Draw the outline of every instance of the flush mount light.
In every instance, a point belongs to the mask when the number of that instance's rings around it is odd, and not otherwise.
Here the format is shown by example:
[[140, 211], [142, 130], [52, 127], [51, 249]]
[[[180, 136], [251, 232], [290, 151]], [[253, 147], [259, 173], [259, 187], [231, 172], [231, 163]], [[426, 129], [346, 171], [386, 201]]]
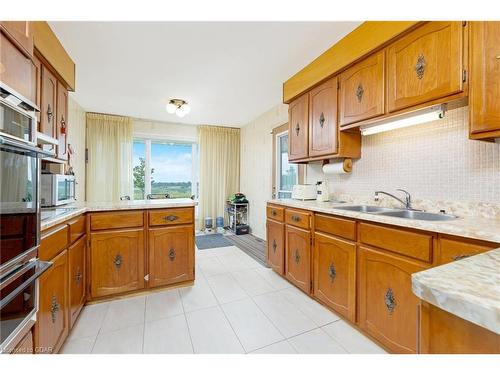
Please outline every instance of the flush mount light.
[[392, 130], [411, 126], [429, 122], [444, 118], [446, 107], [446, 105], [442, 105], [434, 106], [402, 115], [384, 119], [366, 126], [361, 126], [360, 128], [362, 136], [366, 136]]
[[168, 113], [172, 114], [175, 113], [178, 117], [182, 118], [190, 112], [190, 107], [186, 101], [181, 99], [171, 99], [167, 105], [166, 104], [166, 109]]

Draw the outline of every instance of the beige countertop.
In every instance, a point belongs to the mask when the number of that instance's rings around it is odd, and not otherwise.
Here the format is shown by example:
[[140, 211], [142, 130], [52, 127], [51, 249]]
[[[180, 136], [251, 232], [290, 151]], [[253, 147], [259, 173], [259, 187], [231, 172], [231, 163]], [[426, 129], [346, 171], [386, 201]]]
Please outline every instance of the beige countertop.
[[415, 295], [424, 300], [442, 309], [496, 333], [500, 335], [500, 248], [488, 252], [416, 273], [412, 275], [412, 288]]
[[304, 201], [289, 199], [274, 199], [267, 202], [274, 204], [340, 216], [349, 218], [375, 222], [385, 224], [440, 233], [469, 238], [493, 242], [500, 243], [500, 220], [482, 218], [480, 217], [460, 217], [454, 220], [446, 221], [433, 221], [413, 220], [358, 212], [343, 210], [338, 208], [344, 206], [351, 206], [355, 204], [351, 203], [319, 202], [314, 200], [308, 201]]
[[176, 199], [137, 200], [113, 202], [87, 202], [46, 209], [42, 209], [42, 213], [41, 230], [45, 230], [53, 226], [73, 218], [87, 212], [109, 211], [128, 210], [158, 209], [165, 208], [188, 207], [196, 206], [196, 202], [188, 198], [180, 198]]

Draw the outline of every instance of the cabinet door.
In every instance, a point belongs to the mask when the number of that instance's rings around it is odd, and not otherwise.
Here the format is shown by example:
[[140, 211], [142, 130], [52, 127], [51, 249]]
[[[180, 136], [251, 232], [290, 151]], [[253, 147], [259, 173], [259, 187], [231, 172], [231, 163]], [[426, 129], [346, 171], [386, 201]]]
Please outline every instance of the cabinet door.
[[[32, 76], [33, 80], [32, 85], [32, 92], [34, 93], [34, 97], [35, 101], [34, 102], [39, 109], [41, 108], [41, 72], [42, 66], [41, 62], [38, 57], [34, 55], [32, 58]], [[41, 117], [40, 112], [36, 112], [37, 124], [37, 129], [40, 129], [40, 123]]]
[[68, 251], [69, 253], [69, 295], [70, 317], [70, 328], [73, 326], [85, 302], [85, 290], [86, 280], [85, 276], [86, 242], [86, 236], [83, 236], [71, 246]]
[[144, 240], [143, 229], [132, 230], [110, 231], [95, 233], [91, 233], [91, 293], [94, 298], [104, 296], [136, 290], [140, 289], [144, 287]]
[[319, 233], [315, 233], [315, 241], [313, 259], [314, 268], [313, 275], [313, 285], [315, 297], [353, 322], [355, 321], [356, 273], [356, 244]]
[[372, 118], [384, 114], [384, 50], [371, 56], [362, 61], [345, 71], [340, 77], [340, 93], [339, 124], [342, 126]]
[[33, 54], [33, 46], [34, 46], [32, 30], [31, 23], [30, 21], [0, 21], [0, 26], [3, 30], [9, 34], [16, 44], [27, 56], [31, 57]]
[[309, 231], [286, 225], [286, 253], [285, 257], [286, 271], [286, 275], [287, 279], [299, 288], [310, 294], [311, 285], [310, 268], [310, 252], [311, 236]]
[[309, 94], [307, 93], [291, 102], [289, 106], [289, 159], [290, 161], [302, 159], [308, 157], [308, 135], [309, 107], [308, 109], [309, 101]]
[[314, 157], [314, 156], [331, 155], [337, 153], [337, 134], [338, 130], [337, 117], [337, 77], [335, 77], [310, 91], [309, 98], [309, 156]]
[[149, 286], [154, 287], [172, 284], [180, 282], [194, 279], [194, 242], [193, 244], [194, 229], [192, 225], [184, 225], [172, 227], [149, 229]]
[[276, 272], [283, 275], [284, 273], [284, 259], [285, 261], [284, 252], [284, 224], [271, 220], [267, 220], [267, 262], [270, 267]]
[[471, 66], [470, 93], [469, 101], [470, 111], [470, 129], [471, 133], [487, 132], [492, 131], [500, 131], [500, 102], [498, 99], [500, 95], [500, 22], [471, 22], [470, 55]]
[[69, 332], [68, 311], [68, 252], [65, 250], [52, 259], [53, 264], [51, 268], [40, 277], [39, 282], [40, 289], [39, 294], [39, 310], [37, 314], [36, 332], [37, 344], [37, 348], [43, 352], [48, 353], [58, 352]]
[[360, 247], [358, 255], [359, 263], [358, 285], [359, 299], [359, 323], [361, 327], [387, 347], [391, 352], [409, 354], [416, 353], [417, 349], [418, 306], [420, 301], [412, 292], [411, 273], [422, 271], [424, 267], [403, 258], [397, 257], [365, 247]]
[[42, 87], [41, 87], [40, 130], [43, 133], [51, 137], [56, 138], [55, 124], [56, 120], [57, 87], [57, 81], [55, 77], [46, 67], [42, 65], [41, 74]]
[[56, 135], [58, 142], [57, 153], [57, 157], [60, 159], [67, 160], [68, 157], [67, 152], [67, 138], [68, 126], [67, 122], [68, 114], [68, 91], [58, 80], [57, 85], [57, 115], [55, 124], [56, 128]]
[[463, 63], [463, 27], [461, 22], [430, 22], [420, 27], [394, 43], [387, 49], [388, 79], [388, 111], [394, 111], [445, 97], [462, 91]]

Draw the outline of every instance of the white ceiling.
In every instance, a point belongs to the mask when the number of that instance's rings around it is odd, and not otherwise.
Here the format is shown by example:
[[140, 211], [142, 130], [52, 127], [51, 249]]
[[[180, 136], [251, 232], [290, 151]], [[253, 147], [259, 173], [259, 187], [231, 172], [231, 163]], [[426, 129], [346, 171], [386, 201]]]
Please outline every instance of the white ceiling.
[[[72, 95], [86, 110], [123, 115], [159, 121], [232, 126], [242, 126], [282, 101], [282, 83], [361, 23], [354, 22], [184, 22], [49, 22], [52, 28], [76, 64], [76, 92]], [[182, 119], [166, 112], [165, 106], [171, 97], [188, 100], [192, 112]]]

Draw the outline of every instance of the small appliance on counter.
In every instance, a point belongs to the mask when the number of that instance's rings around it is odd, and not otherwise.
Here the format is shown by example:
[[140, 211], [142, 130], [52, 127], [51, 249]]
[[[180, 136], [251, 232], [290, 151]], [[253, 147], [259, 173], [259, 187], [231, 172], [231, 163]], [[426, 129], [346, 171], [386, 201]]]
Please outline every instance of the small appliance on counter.
[[41, 207], [53, 207], [75, 202], [75, 176], [71, 175], [55, 174], [41, 174]]
[[292, 199], [303, 200], [315, 200], [317, 196], [317, 186], [314, 184], [298, 184], [293, 186], [292, 193]]
[[317, 196], [316, 200], [319, 202], [325, 202], [329, 201], [329, 194], [328, 181], [326, 180], [324, 181], [318, 181], [316, 187], [317, 185]]

